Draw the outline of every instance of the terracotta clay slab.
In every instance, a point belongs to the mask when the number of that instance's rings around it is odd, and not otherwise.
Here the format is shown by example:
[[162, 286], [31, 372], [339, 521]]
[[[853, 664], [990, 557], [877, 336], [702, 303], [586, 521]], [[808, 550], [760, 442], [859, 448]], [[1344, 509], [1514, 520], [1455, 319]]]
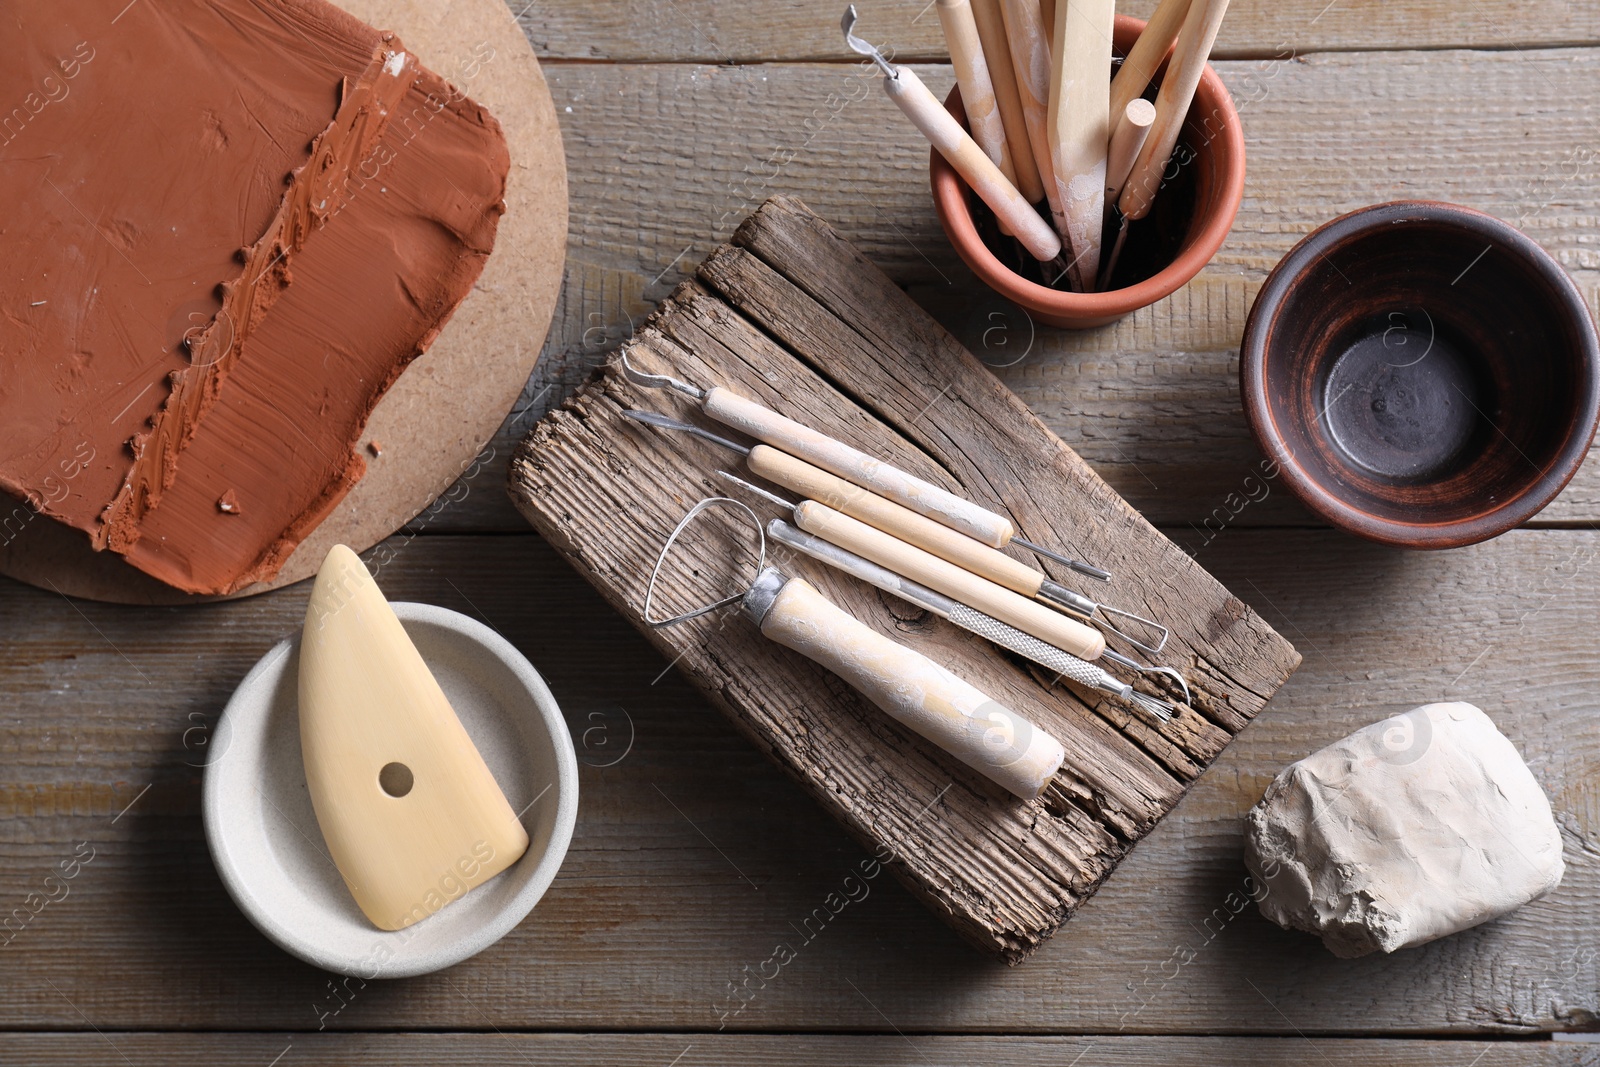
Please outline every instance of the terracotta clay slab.
[[[362, 442], [377, 443], [382, 454], [367, 453], [368, 472], [331, 514], [298, 548], [272, 582], [250, 586], [237, 595], [251, 595], [314, 575], [329, 547], [339, 542], [364, 551], [412, 519], [468, 469], [514, 403], [532, 371], [551, 319], [562, 279], [567, 221], [565, 161], [553, 105], [536, 57], [509, 10], [500, 0], [453, 0], [448, 4], [411, 0], [337, 0], [343, 8], [372, 25], [395, 31], [426, 64], [490, 110], [503, 126], [513, 159], [506, 192], [507, 211], [500, 223], [495, 248], [477, 284], [432, 345], [411, 364], [374, 410]], [[82, 534], [37, 516], [19, 527], [7, 526], [0, 550], [0, 573], [40, 587], [92, 599], [124, 603], [183, 603], [213, 598], [190, 597], [136, 570], [112, 552], [96, 553]]]
[[[626, 350], [636, 366], [706, 385], [721, 384], [913, 473], [1010, 515], [1024, 537], [1110, 569], [1115, 580], [1090, 586], [1051, 564], [1053, 579], [1173, 628], [1163, 663], [1183, 669], [1193, 690], [1193, 703], [1166, 725], [1061, 684], [1037, 669], [927, 614], [802, 558], [774, 549], [768, 560], [811, 583], [862, 622], [922, 652], [1058, 738], [1068, 753], [1062, 770], [1038, 800], [1021, 802], [900, 726], [818, 665], [769, 641], [732, 609], [662, 630], [643, 624], [642, 609], [652, 564], [669, 530], [703, 496], [740, 494], [712, 472], [740, 469], [737, 455], [696, 438], [642, 426], [621, 415], [628, 407], [655, 410], [737, 436], [707, 419], [681, 394], [635, 387], [614, 366], [532, 430], [510, 464], [510, 493], [527, 519], [753, 741], [894, 870], [911, 890], [969, 940], [1013, 964], [1025, 958], [1069, 918], [1276, 691], [1301, 661], [1292, 646], [1128, 505], [962, 346], [855, 249], [795, 199], [771, 199], [666, 300]], [[737, 592], [752, 573], [751, 531], [724, 508], [684, 534], [666, 567], [654, 610], [659, 618]], [[775, 508], [748, 499], [765, 519]]]

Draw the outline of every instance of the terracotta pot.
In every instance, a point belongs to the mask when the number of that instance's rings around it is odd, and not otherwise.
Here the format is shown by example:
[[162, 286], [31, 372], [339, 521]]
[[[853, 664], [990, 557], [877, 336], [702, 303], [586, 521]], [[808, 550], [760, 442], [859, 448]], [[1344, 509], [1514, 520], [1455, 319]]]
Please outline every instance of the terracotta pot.
[[[1174, 293], [1196, 275], [1217, 252], [1230, 229], [1242, 201], [1245, 168], [1242, 126], [1228, 91], [1213, 69], [1206, 67], [1162, 188], [1150, 216], [1132, 225], [1113, 283], [1122, 287], [1085, 295], [1042, 285], [1039, 266], [995, 228], [991, 214], [937, 151], [930, 152], [930, 178], [936, 211], [947, 236], [964, 262], [994, 291], [1025, 309], [1036, 321], [1071, 329], [1103, 326]], [[1126, 54], [1146, 24], [1139, 19], [1117, 15], [1113, 41], [1118, 54]], [[946, 108], [966, 125], [958, 88], [947, 97]], [[1107, 231], [1107, 250], [1116, 233], [1112, 227]], [[1165, 73], [1164, 65], [1157, 73], [1157, 82]]]
[[1248, 422], [1263, 451], [1280, 466], [1285, 484], [1309, 509], [1335, 525], [1380, 543], [1417, 548], [1450, 548], [1486, 540], [1529, 520], [1557, 495], [1583, 463], [1600, 417], [1600, 341], [1583, 295], [1558, 263], [1531, 239], [1505, 222], [1469, 208], [1435, 202], [1405, 201], [1364, 208], [1331, 221], [1302, 240], [1274, 269], [1251, 309], [1241, 351], [1241, 393]]

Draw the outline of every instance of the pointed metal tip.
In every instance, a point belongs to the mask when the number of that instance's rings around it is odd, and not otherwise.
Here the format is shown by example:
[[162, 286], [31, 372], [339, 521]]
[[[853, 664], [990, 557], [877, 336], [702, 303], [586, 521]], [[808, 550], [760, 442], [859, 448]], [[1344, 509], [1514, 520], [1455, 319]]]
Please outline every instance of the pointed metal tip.
[[738, 486], [776, 505], [792, 512], [799, 505], [751, 483], [725, 470], [720, 469], [715, 472], [717, 476]]
[[643, 423], [663, 428], [688, 430], [693, 428], [691, 425], [658, 413], [637, 409], [625, 409], [623, 413], [625, 417]]
[[1017, 536], [1013, 536], [1012, 543], [1069, 568], [1078, 573], [1104, 581], [1109, 581], [1111, 576], [1108, 572], [1083, 562], [1073, 559]]
[[1110, 572], [1079, 561], [1073, 561], [1069, 566], [1076, 573], [1102, 581], [1110, 582], [1111, 577]]

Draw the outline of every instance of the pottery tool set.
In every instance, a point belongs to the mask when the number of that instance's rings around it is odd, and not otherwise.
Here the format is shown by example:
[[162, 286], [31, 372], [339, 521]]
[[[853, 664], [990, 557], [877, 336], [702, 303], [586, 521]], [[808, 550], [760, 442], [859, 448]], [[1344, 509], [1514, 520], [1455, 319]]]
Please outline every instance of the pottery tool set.
[[[532, 430], [511, 463], [511, 495], [528, 520], [753, 741], [862, 841], [889, 854], [898, 877], [968, 939], [1015, 964], [1050, 937], [1261, 707], [1300, 661], [1292, 647], [1128, 506], [938, 324], [801, 203], [770, 200], [670, 296], [606, 372]], [[924, 698], [910, 703], [899, 687], [913, 676], [928, 680]], [[744, 455], [738, 484], [718, 471]]]
[[[871, 629], [835, 605], [808, 583], [767, 566], [766, 538], [759, 519], [748, 506], [726, 497], [707, 497], [692, 507], [668, 536], [649, 578], [643, 612], [651, 627], [666, 627], [698, 618], [736, 602], [764, 636], [803, 655], [836, 674], [890, 716], [1011, 793], [1025, 799], [1038, 798], [1066, 756], [1059, 742], [923, 655]], [[650, 612], [659, 577], [676, 540], [705, 509], [725, 503], [747, 515], [759, 544], [754, 577], [745, 590], [661, 620]]]
[[[29, 138], [0, 181], [15, 221], [0, 249], [18, 299], [0, 322], [0, 487], [49, 520], [0, 543], [0, 569], [67, 595], [154, 602], [237, 596], [316, 573], [300, 628], [255, 663], [207, 739], [205, 835], [224, 887], [262, 933], [303, 961], [362, 979], [412, 976], [459, 963], [512, 931], [555, 879], [576, 824], [578, 772], [569, 722], [524, 654], [487, 626], [436, 605], [388, 603], [357, 552], [397, 529], [467, 469], [528, 373], [555, 306], [567, 215], [557, 119], [522, 28], [503, 5], [477, 0], [466, 38], [396, 2], [354, 4], [402, 36], [318, 0], [163, 0], [67, 53], [58, 23], [103, 23], [103, 4], [64, 0], [16, 8], [6, 139]], [[672, 293], [607, 368], [528, 433], [510, 464], [510, 495], [525, 517], [739, 729], [964, 938], [1014, 965], [1069, 919], [1277, 691], [1301, 660], [1291, 645], [1127, 504], [902, 290], [795, 199], [773, 198]], [[1350, 213], [1309, 236], [1275, 268], [1253, 308], [1240, 359], [1247, 418], [1289, 488], [1331, 521], [1378, 541], [1436, 546], [1486, 539], [1536, 514], [1578, 469], [1600, 420], [1600, 347], [1586, 299], [1556, 261], [1509, 225], [1449, 204], [1400, 203]], [[1055, 326], [1100, 326], [1176, 291], [1217, 251], [1242, 200], [1244, 141], [1227, 88], [1207, 67], [1229, 0], [1161, 0], [1144, 29], [1107, 0], [934, 0], [960, 93], [948, 106], [841, 19], [845, 45], [881, 73], [886, 94], [929, 141], [933, 205], [958, 255], [990, 286]], [[1247, 820], [1245, 854], [1266, 916], [1347, 956], [1419, 945], [1508, 912], [1560, 885], [1564, 829], [1517, 749], [1477, 707], [1451, 701], [1365, 727], [1282, 771]], [[1426, 363], [1389, 361], [1390, 305], [1398, 292], [1429, 293]], [[1494, 444], [1473, 398], [1481, 362], [1533, 404], [1495, 403]]]
[[[1172, 703], [1140, 693], [1100, 668], [1041, 641], [1002, 622], [901, 576], [830, 542], [806, 533], [778, 518], [768, 524], [767, 535], [775, 541], [948, 620], [958, 626], [1044, 666], [1088, 688], [1114, 697], [1167, 722], [1178, 711]], [[1185, 704], [1190, 696], [1181, 674], [1169, 668], [1144, 667], [1125, 660], [1123, 665], [1139, 673], [1169, 673], [1178, 683]], [[1109, 651], [1103, 654], [1109, 659], [1117, 655]]]
[[[1109, 289], [1131, 222], [1146, 218], [1161, 187], [1229, 0], [1164, 0], [1112, 78], [1115, 0], [939, 0], [940, 17], [968, 121], [964, 130], [907, 67], [890, 64], [876, 47], [855, 35], [856, 9], [851, 4], [840, 22], [848, 48], [873, 60], [884, 74], [885, 91], [991, 211], [1003, 234], [1013, 237], [1044, 267], [1046, 281], [1082, 293]], [[1154, 103], [1144, 99], [1165, 62]], [[1039, 201], [1045, 201], [1051, 226], [1042, 232]]]

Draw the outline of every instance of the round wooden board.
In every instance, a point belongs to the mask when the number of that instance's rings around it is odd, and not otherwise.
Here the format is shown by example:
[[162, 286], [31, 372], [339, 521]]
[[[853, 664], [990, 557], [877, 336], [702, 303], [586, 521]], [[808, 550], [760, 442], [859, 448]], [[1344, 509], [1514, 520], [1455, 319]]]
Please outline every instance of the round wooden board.
[[[394, 31], [422, 61], [490, 110], [503, 126], [511, 154], [505, 214], [499, 224], [495, 247], [477, 284], [427, 352], [413, 362], [382, 399], [369, 421], [362, 441], [381, 443], [381, 455], [366, 454], [368, 473], [290, 557], [273, 582], [250, 586], [235, 596], [250, 596], [314, 575], [329, 547], [339, 542], [363, 552], [407, 523], [466, 472], [512, 407], [534, 368], [553, 314], [562, 279], [567, 223], [565, 158], [553, 103], [532, 49], [503, 0], [336, 0], [342, 7], [373, 26]], [[95, 600], [135, 604], [178, 604], [218, 599], [187, 595], [137, 570], [114, 553], [93, 551], [84, 533], [36, 516], [0, 552], [0, 574], [46, 589]]]

